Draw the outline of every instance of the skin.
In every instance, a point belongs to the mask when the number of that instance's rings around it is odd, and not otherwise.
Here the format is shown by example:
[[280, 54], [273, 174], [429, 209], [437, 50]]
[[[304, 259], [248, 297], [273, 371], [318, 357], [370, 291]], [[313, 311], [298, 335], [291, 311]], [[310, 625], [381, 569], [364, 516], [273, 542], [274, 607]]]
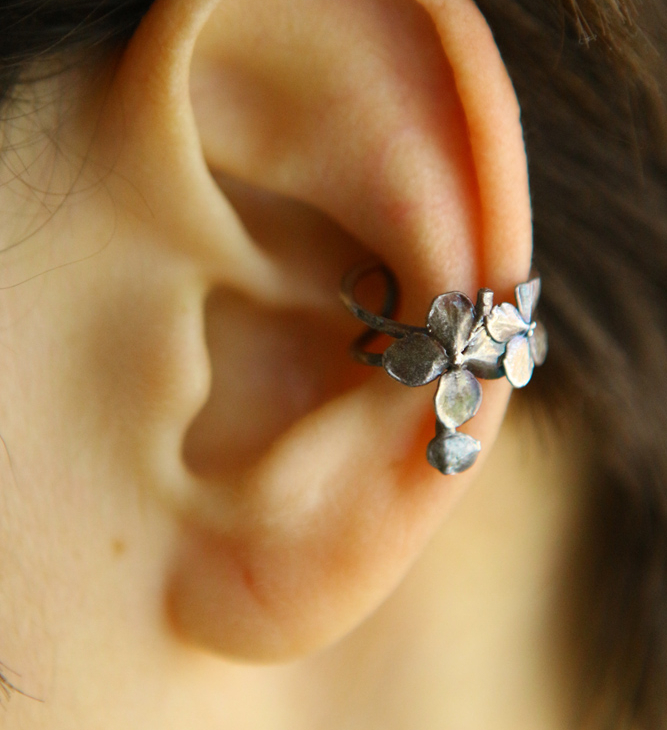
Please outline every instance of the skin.
[[[488, 29], [472, 2], [439, 2], [157, 1], [123, 54], [104, 68], [74, 70], [26, 89], [16, 121], [4, 127], [5, 157], [0, 194], [3, 265], [0, 269], [1, 432], [7, 447], [2, 475], [0, 653], [9, 680], [34, 700], [16, 693], [1, 718], [7, 728], [163, 728], [402, 727], [561, 727], [563, 705], [551, 616], [563, 532], [571, 528], [582, 466], [576, 458], [560, 464], [558, 442], [527, 439], [520, 425], [502, 424], [511, 388], [504, 382], [485, 383], [483, 409], [465, 429], [481, 440], [489, 463], [447, 480], [425, 464], [424, 452], [433, 431], [432, 388], [412, 390], [349, 362], [346, 346], [358, 329], [337, 301], [337, 284], [346, 268], [370, 254], [381, 255], [401, 277], [406, 321], [421, 321], [435, 293], [489, 286], [505, 301], [530, 265], [530, 205], [517, 102]], [[452, 514], [453, 507], [474, 483], [473, 494]], [[236, 665], [237, 660], [270, 663], [269, 667]], [[416, 560], [417, 566], [397, 593], [396, 587]], [[476, 701], [482, 686], [489, 702]]]

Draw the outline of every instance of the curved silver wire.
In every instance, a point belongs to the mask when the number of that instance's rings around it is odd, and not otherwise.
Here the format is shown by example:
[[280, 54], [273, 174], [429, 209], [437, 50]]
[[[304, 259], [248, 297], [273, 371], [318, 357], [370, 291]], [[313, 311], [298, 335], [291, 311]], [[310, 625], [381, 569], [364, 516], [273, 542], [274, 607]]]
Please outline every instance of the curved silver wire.
[[[350, 313], [369, 327], [350, 345], [350, 351], [355, 360], [366, 365], [383, 367], [383, 354], [371, 352], [366, 349], [381, 333], [399, 339], [411, 334], [428, 334], [428, 330], [424, 327], [413, 326], [398, 322], [393, 319], [399, 302], [399, 287], [394, 273], [385, 265], [378, 261], [367, 261], [355, 267], [345, 274], [341, 283], [340, 298]], [[376, 314], [362, 307], [356, 300], [354, 293], [357, 284], [364, 278], [375, 273], [383, 274], [386, 284], [386, 292], [381, 314]]]

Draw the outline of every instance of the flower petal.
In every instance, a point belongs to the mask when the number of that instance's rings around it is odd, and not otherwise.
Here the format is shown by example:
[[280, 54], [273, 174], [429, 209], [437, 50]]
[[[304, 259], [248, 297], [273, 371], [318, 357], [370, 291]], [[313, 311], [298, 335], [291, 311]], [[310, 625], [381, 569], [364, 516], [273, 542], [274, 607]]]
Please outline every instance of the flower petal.
[[430, 382], [440, 375], [447, 365], [447, 359], [443, 348], [428, 335], [416, 333], [407, 336], [396, 341], [383, 353], [383, 365], [388, 374], [400, 382], [413, 387], [424, 385]]
[[518, 285], [515, 289], [515, 295], [519, 311], [525, 322], [530, 323], [540, 295], [541, 285], [541, 281], [538, 276], [525, 283]]
[[427, 451], [427, 459], [432, 466], [446, 475], [461, 473], [473, 465], [481, 448], [480, 442], [469, 435], [456, 432], [445, 432], [436, 436], [429, 444]]
[[505, 343], [499, 343], [492, 339], [484, 328], [480, 328], [472, 337], [470, 342], [463, 352], [463, 363], [465, 368], [478, 378], [491, 379], [501, 378], [504, 374], [501, 361], [506, 348]]
[[535, 365], [540, 366], [545, 361], [548, 349], [548, 341], [546, 328], [538, 321], [532, 334], [529, 338], [530, 351]]
[[530, 381], [532, 374], [534, 365], [529, 346], [528, 338], [523, 336], [517, 336], [508, 342], [503, 364], [507, 378], [514, 388], [519, 388], [523, 387]]
[[437, 417], [446, 428], [451, 429], [458, 427], [474, 416], [479, 408], [482, 397], [481, 385], [469, 371], [456, 369], [448, 372], [441, 377], [438, 389], [435, 396], [435, 409]]
[[486, 319], [486, 327], [488, 332], [495, 341], [503, 343], [507, 342], [517, 335], [522, 334], [528, 330], [528, 324], [524, 321], [519, 312], [514, 306], [508, 303], [503, 303], [492, 308], [490, 315]]
[[433, 302], [428, 316], [427, 325], [429, 330], [438, 341], [443, 345], [450, 360], [454, 360], [457, 355], [463, 350], [468, 341], [475, 320], [475, 308], [472, 302], [466, 295], [459, 292], [450, 292], [439, 296]]

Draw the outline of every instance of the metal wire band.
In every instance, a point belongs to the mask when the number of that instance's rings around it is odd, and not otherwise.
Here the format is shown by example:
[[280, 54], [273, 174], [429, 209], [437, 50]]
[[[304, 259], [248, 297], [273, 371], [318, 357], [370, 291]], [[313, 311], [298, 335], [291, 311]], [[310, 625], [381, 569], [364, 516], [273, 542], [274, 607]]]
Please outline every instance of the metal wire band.
[[[351, 343], [350, 351], [355, 360], [365, 365], [378, 366], [383, 366], [383, 357], [382, 353], [369, 352], [366, 348], [382, 333], [395, 338], [401, 338], [413, 333], [428, 334], [427, 328], [403, 324], [392, 319], [397, 308], [399, 296], [398, 284], [394, 273], [386, 266], [380, 262], [370, 261], [361, 264], [349, 271], [342, 280], [340, 293], [341, 299], [348, 310], [358, 319], [367, 325], [368, 329]], [[354, 297], [354, 291], [359, 281], [374, 273], [381, 273], [384, 277], [386, 284], [386, 291], [384, 303], [380, 314], [373, 313], [361, 306]]]

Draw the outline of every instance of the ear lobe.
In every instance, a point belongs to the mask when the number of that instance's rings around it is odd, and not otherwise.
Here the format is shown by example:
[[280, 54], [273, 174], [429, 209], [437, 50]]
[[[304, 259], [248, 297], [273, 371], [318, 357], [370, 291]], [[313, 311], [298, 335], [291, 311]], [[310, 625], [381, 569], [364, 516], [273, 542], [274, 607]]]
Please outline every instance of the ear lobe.
[[[516, 99], [484, 19], [469, 0], [423, 1], [233, 0], [187, 3], [157, 0], [122, 61], [116, 84], [132, 124], [123, 148], [123, 169], [159, 213], [169, 243], [197, 262], [215, 286], [245, 291], [249, 301], [285, 302], [311, 286], [307, 278], [325, 261], [339, 279], [357, 246], [381, 256], [399, 275], [407, 306], [406, 319], [422, 324], [432, 297], [452, 289], [471, 293], [484, 284], [504, 298], [528, 272], [530, 253], [530, 205]], [[426, 465], [426, 445], [433, 435], [432, 389], [405, 389], [380, 372], [357, 387], [345, 389], [290, 424], [242, 473], [226, 473], [224, 463], [193, 480], [179, 553], [168, 585], [173, 623], [185, 636], [215, 650], [249, 659], [280, 659], [314, 649], [346, 632], [387, 595], [471, 478], [470, 473], [446, 479]], [[240, 181], [267, 196], [281, 196], [317, 210], [339, 230], [343, 251], [306, 235], [293, 243], [288, 255], [265, 256], [214, 183], [210, 172]], [[469, 428], [487, 453], [503, 418], [510, 387], [500, 382], [485, 385], [483, 406]], [[236, 355], [227, 348], [210, 346], [214, 370]], [[297, 278], [288, 263], [289, 257], [302, 263]], [[235, 448], [230, 438], [220, 440], [219, 450]], [[247, 410], [239, 406], [233, 418], [249, 419]], [[224, 390], [239, 387], [221, 377], [225, 404]], [[215, 434], [214, 418], [205, 428]]]

